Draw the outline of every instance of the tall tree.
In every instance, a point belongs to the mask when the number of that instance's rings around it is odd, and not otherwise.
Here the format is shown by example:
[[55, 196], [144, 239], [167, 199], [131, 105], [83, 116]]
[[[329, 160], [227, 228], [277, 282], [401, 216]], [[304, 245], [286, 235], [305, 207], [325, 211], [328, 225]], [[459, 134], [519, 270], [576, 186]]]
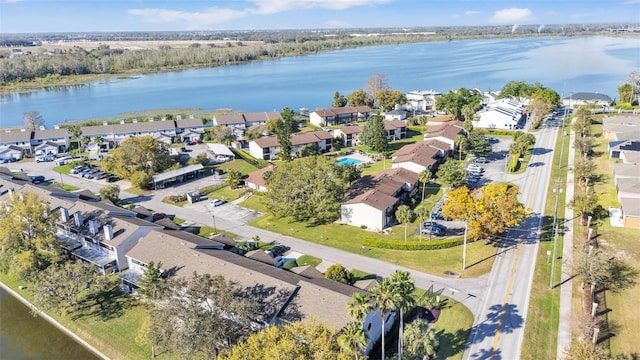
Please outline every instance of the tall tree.
[[294, 111], [287, 107], [285, 107], [281, 112], [281, 118], [268, 123], [269, 131], [276, 134], [280, 148], [279, 158], [285, 161], [290, 161], [292, 158], [292, 151], [291, 136], [295, 127]]
[[389, 278], [395, 293], [394, 300], [395, 306], [399, 313], [399, 325], [398, 348], [398, 359], [402, 360], [403, 343], [404, 315], [416, 305], [415, 288], [414, 280], [410, 276], [409, 272], [400, 270], [396, 270]]
[[256, 305], [244, 296], [240, 295], [240, 290], [235, 284], [228, 282], [221, 276], [212, 276], [208, 274], [200, 275], [194, 273], [190, 279], [172, 279], [169, 283], [164, 295], [158, 305], [151, 310], [152, 323], [150, 329], [150, 337], [153, 343], [177, 351], [181, 358], [190, 358], [199, 353], [206, 358], [215, 358], [222, 352], [227, 350], [239, 340], [243, 339], [251, 333], [251, 316], [256, 313]]
[[138, 287], [139, 285], [138, 293], [143, 296], [152, 299], [159, 299], [163, 294], [163, 292], [166, 288], [166, 281], [162, 277], [162, 262], [155, 264], [152, 260], [145, 266], [145, 270], [138, 280]]
[[365, 126], [360, 136], [360, 139], [363, 144], [370, 147], [372, 151], [379, 152], [383, 152], [387, 150], [388, 146], [388, 142], [387, 133], [384, 127], [384, 119], [381, 115], [377, 114], [372, 116]]
[[462, 114], [465, 107], [479, 107], [482, 96], [476, 91], [464, 88], [460, 88], [458, 89], [449, 91], [441, 96], [436, 100], [436, 110], [445, 111], [455, 119], [462, 120], [463, 118]]
[[442, 213], [445, 217], [460, 220], [466, 220], [468, 224], [468, 237], [472, 240], [491, 238], [506, 231], [509, 227], [518, 226], [527, 215], [523, 204], [517, 200], [518, 189], [506, 183], [496, 184], [492, 183], [471, 192], [465, 187], [460, 187], [448, 193], [447, 198], [443, 204]]
[[530, 98], [537, 91], [543, 89], [542, 85], [537, 82], [533, 84], [526, 83], [525, 81], [511, 81], [506, 84], [502, 88], [499, 93], [499, 98], [514, 97], [521, 101], [522, 101], [526, 98]]
[[230, 352], [220, 357], [224, 360], [252, 360], [277, 359], [348, 360], [351, 354], [341, 351], [338, 341], [338, 331], [328, 328], [325, 324], [295, 322], [282, 326], [270, 326], [250, 336], [246, 340], [236, 344]]
[[365, 90], [368, 95], [372, 97], [380, 91], [384, 89], [391, 88], [388, 80], [388, 76], [384, 74], [376, 74], [371, 76], [370, 76], [366, 83]]
[[361, 323], [352, 322], [348, 324], [342, 330], [340, 334], [337, 339], [339, 344], [343, 350], [351, 353], [355, 358], [355, 360], [359, 360], [359, 356], [363, 355], [363, 352], [367, 343], [367, 336], [365, 332]]
[[466, 172], [464, 168], [464, 162], [450, 158], [449, 157], [444, 164], [440, 165], [438, 170], [436, 174], [440, 182], [444, 185], [453, 187], [464, 184], [466, 180]]
[[433, 358], [436, 354], [436, 350], [439, 346], [439, 342], [435, 331], [433, 327], [431, 327], [427, 320], [421, 319], [417, 319], [408, 325], [404, 335], [405, 349], [410, 358], [415, 359], [428, 359]]
[[461, 160], [461, 156], [463, 151], [467, 149], [466, 148], [468, 144], [467, 138], [466, 136], [462, 134], [458, 134], [455, 139], [455, 144], [458, 149], [459, 155], [459, 159], [457, 160]]
[[23, 114], [23, 121], [26, 128], [32, 130], [38, 130], [40, 127], [45, 125], [44, 120], [42, 116], [39, 112], [35, 111], [31, 111]]
[[386, 317], [391, 310], [395, 308], [395, 295], [393, 285], [387, 278], [375, 286], [371, 291], [371, 296], [374, 306], [380, 311], [381, 327], [381, 359], [386, 359], [385, 354], [385, 349]]
[[625, 104], [629, 104], [630, 106], [633, 102], [635, 93], [634, 88], [631, 84], [628, 83], [620, 85], [617, 89], [619, 95], [620, 103]]
[[432, 174], [430, 170], [429, 169], [425, 169], [419, 173], [419, 180], [422, 184], [422, 195], [421, 200], [424, 200], [425, 194], [426, 185], [432, 178]]
[[[417, 216], [421, 224], [428, 219], [431, 213], [431, 209], [428, 206], [427, 202], [423, 201], [414, 209], [415, 216], [416, 215]], [[421, 242], [422, 235], [422, 231], [419, 231], [419, 239]]]
[[413, 219], [414, 215], [412, 210], [406, 205], [401, 205], [396, 209], [395, 214], [396, 219], [402, 224], [404, 224], [404, 234], [405, 242], [407, 239], [407, 229], [408, 223], [410, 223]]
[[374, 98], [377, 102], [379, 108], [383, 109], [385, 111], [389, 111], [394, 109], [396, 105], [401, 105], [406, 104], [407, 100], [403, 92], [395, 90], [389, 89], [383, 89], [374, 94]]
[[297, 221], [313, 220], [319, 222], [335, 221], [340, 215], [340, 204], [349, 186], [348, 172], [344, 171], [334, 160], [325, 156], [311, 156], [280, 164], [273, 172], [268, 182], [269, 190], [266, 195], [266, 207], [275, 215], [281, 217], [291, 216]]
[[216, 142], [224, 144], [228, 146], [235, 140], [235, 135], [232, 127], [221, 125], [216, 126], [212, 127], [210, 134], [212, 140]]
[[371, 297], [363, 293], [355, 292], [351, 301], [347, 303], [347, 311], [349, 315], [359, 323], [363, 323], [367, 316], [373, 309], [371, 302]]
[[135, 172], [140, 171], [150, 175], [158, 172], [162, 172], [175, 164], [175, 160], [170, 154], [168, 145], [155, 139], [151, 136], [141, 136], [137, 137], [131, 137], [124, 141], [121, 146], [115, 149], [103, 162], [103, 166], [106, 171], [111, 172], [123, 178], [128, 178]]
[[580, 138], [586, 137], [590, 132], [590, 126], [592, 125], [592, 121], [591, 114], [588, 108], [584, 106], [579, 106], [576, 110], [573, 115], [573, 130], [577, 133]]
[[99, 192], [101, 199], [106, 200], [108, 200], [114, 203], [118, 200], [119, 200], [120, 192], [120, 187], [116, 184], [110, 184], [100, 189]]
[[35, 283], [34, 300], [39, 306], [47, 310], [54, 310], [60, 313], [70, 313], [76, 310], [83, 298], [87, 295], [88, 290], [95, 281], [97, 275], [93, 269], [78, 262], [66, 262], [63, 264], [50, 266], [39, 274]]
[[59, 243], [55, 237], [58, 212], [50, 210], [49, 205], [35, 194], [27, 192], [12, 193], [0, 208], [0, 270], [17, 275], [26, 280], [32, 279], [36, 274], [58, 260], [60, 252]]
[[350, 106], [373, 106], [373, 97], [366, 92], [366, 91], [362, 89], [358, 89], [347, 95], [347, 99]]
[[484, 135], [480, 130], [471, 130], [468, 134], [467, 141], [467, 145], [468, 151], [478, 156], [486, 156], [490, 154], [492, 149], [491, 145], [487, 139]]
[[240, 182], [242, 178], [242, 175], [238, 170], [234, 169], [229, 169], [229, 170], [226, 175], [226, 184], [232, 189], [237, 189]]
[[336, 108], [339, 107], [344, 107], [346, 106], [348, 102], [347, 98], [338, 92], [336, 91], [334, 95], [332, 103], [332, 107]]

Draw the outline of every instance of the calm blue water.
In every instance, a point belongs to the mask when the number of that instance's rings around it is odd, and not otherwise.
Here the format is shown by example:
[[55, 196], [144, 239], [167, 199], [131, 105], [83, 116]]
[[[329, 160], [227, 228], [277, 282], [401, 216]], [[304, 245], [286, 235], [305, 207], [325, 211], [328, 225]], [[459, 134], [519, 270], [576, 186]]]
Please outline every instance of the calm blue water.
[[0, 97], [0, 126], [14, 126], [22, 123], [22, 115], [28, 111], [39, 111], [49, 126], [69, 120], [84, 120], [100, 117], [116, 117], [124, 112], [171, 108], [201, 108], [207, 110], [226, 108], [248, 111], [278, 111], [287, 106], [293, 109], [330, 107], [335, 90], [345, 94], [365, 86], [367, 79], [374, 74], [386, 74], [392, 88], [403, 91], [433, 89], [444, 92], [461, 87], [497, 90], [510, 80], [537, 81], [563, 94], [582, 91], [600, 92], [617, 98], [617, 88], [633, 70], [640, 68], [640, 38], [587, 37], [583, 38], [556, 38], [454, 41], [368, 47], [226, 67], [201, 69], [140, 76], [130, 79], [112, 79], [59, 91], [42, 91], [33, 93], [8, 95]]
[[361, 161], [357, 159], [346, 157], [339, 159], [337, 162], [338, 165], [356, 165], [361, 163]]

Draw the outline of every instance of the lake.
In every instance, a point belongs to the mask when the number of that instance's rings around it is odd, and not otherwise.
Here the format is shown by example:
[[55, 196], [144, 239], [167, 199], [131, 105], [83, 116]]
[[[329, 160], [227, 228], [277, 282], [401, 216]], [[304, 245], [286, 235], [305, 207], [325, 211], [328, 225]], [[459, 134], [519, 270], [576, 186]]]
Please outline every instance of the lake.
[[29, 111], [39, 111], [49, 126], [69, 121], [109, 117], [116, 118], [125, 112], [174, 108], [201, 108], [208, 111], [223, 108], [230, 108], [247, 111], [279, 111], [286, 106], [296, 110], [302, 107], [311, 109], [330, 107], [334, 92], [339, 91], [345, 95], [359, 88], [364, 88], [367, 80], [372, 74], [386, 74], [392, 88], [403, 91], [434, 89], [442, 92], [461, 87], [497, 90], [511, 80], [537, 81], [565, 96], [571, 92], [600, 92], [616, 99], [618, 86], [622, 84], [633, 70], [640, 68], [640, 39], [636, 37], [582, 37], [578, 38], [536, 38], [451, 41], [365, 47], [233, 66], [189, 70], [120, 78], [116, 77], [82, 86], [70, 87], [60, 90], [7, 95], [0, 97], [0, 127], [22, 125], [22, 115]]
[[0, 288], [0, 358], [15, 360], [41, 360], [50, 359], [83, 360], [97, 359], [95, 355], [67, 336], [42, 318], [32, 316], [28, 307]]

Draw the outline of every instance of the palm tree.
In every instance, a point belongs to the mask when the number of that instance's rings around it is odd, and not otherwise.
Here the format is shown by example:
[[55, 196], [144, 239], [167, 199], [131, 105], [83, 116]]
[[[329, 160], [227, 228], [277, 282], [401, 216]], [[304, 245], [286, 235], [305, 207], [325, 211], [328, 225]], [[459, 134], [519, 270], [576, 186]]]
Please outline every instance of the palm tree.
[[402, 345], [404, 324], [404, 313], [412, 308], [416, 305], [415, 288], [415, 284], [409, 273], [406, 271], [397, 270], [388, 278], [393, 285], [393, 290], [395, 294], [394, 301], [396, 307], [399, 311], [400, 320], [399, 323], [398, 352], [398, 360], [401, 360], [403, 347]]
[[466, 148], [467, 144], [467, 138], [466, 136], [462, 134], [458, 134], [455, 139], [455, 143], [458, 148], [459, 154], [459, 160], [461, 160], [461, 155], [464, 148]]
[[367, 341], [367, 336], [365, 332], [361, 323], [353, 322], [348, 324], [342, 329], [342, 333], [338, 336], [337, 341], [341, 348], [345, 351], [352, 352], [354, 355], [356, 360], [358, 360], [360, 355], [362, 354], [362, 350], [366, 347]]
[[[418, 218], [420, 220], [420, 224], [426, 220], [429, 216], [431, 212], [431, 210], [427, 207], [425, 202], [423, 201], [414, 209], [414, 213]], [[421, 242], [422, 231], [419, 231], [419, 236]]]
[[432, 177], [431, 171], [427, 169], [426, 169], [419, 173], [419, 181], [423, 184], [422, 191], [422, 200], [424, 200], [425, 194], [426, 183], [430, 181]]
[[401, 205], [396, 209], [395, 214], [396, 218], [400, 223], [404, 224], [404, 239], [406, 242], [407, 238], [407, 224], [412, 221], [414, 215], [412, 210], [406, 205]]
[[357, 321], [361, 323], [364, 321], [367, 315], [372, 309], [371, 303], [371, 299], [367, 294], [357, 292], [353, 294], [353, 300], [347, 303], [347, 311], [350, 316]]
[[395, 308], [395, 304], [394, 300], [395, 296], [393, 285], [387, 278], [373, 288], [371, 292], [374, 306], [380, 310], [381, 324], [381, 359], [385, 359], [385, 334], [386, 330], [385, 325], [385, 317], [391, 310]]
[[434, 356], [439, 345], [435, 330], [431, 327], [427, 321], [423, 319], [418, 319], [407, 325], [404, 335], [404, 339], [406, 351], [408, 353], [413, 357], [424, 358], [430, 358]]

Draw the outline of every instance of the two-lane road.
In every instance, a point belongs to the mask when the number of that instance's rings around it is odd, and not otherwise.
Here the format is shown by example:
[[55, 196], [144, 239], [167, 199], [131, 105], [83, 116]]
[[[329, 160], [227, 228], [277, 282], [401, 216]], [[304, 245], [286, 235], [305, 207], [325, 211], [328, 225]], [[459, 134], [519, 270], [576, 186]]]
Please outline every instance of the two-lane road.
[[519, 227], [511, 230], [503, 241], [503, 247], [508, 251], [502, 251], [496, 259], [488, 280], [487, 290], [480, 309], [477, 313], [468, 346], [463, 359], [518, 359], [520, 355], [529, 300], [538, 249], [540, 230], [551, 173], [553, 161], [553, 155], [558, 127], [545, 127], [538, 133], [530, 164], [532, 164], [523, 175], [508, 176], [507, 180], [516, 184], [521, 188], [519, 197], [531, 214]]

